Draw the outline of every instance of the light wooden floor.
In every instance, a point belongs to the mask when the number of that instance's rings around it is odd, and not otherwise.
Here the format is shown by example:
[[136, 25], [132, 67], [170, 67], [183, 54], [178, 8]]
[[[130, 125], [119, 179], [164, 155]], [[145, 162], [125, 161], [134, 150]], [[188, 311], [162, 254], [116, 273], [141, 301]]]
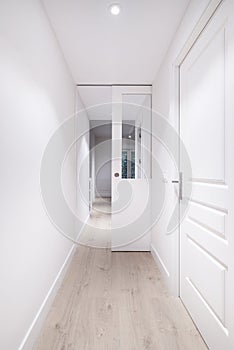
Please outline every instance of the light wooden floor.
[[80, 236], [78, 240], [80, 244], [96, 248], [111, 248], [111, 198], [97, 198], [94, 202], [90, 217], [86, 226]]
[[111, 252], [110, 248], [98, 249], [82, 246], [78, 247], [68, 272], [50, 311], [34, 349], [39, 350], [149, 350], [198, 350], [207, 349], [195, 327], [179, 299], [169, 296], [151, 254], [143, 252]]

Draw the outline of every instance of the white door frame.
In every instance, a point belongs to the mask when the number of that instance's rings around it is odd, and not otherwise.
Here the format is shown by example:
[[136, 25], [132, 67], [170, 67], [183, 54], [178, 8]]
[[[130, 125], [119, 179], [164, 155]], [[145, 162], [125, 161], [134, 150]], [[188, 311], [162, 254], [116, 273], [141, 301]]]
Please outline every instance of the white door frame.
[[[179, 136], [180, 134], [180, 66], [200, 35], [217, 9], [221, 4], [225, 0], [211, 0], [209, 4], [203, 13], [200, 19], [193, 30], [191, 34], [185, 43], [182, 49], [174, 61], [172, 68], [172, 87], [173, 85], [171, 100], [171, 111], [175, 124], [175, 128]], [[177, 236], [175, 249], [176, 251], [176, 262], [175, 260], [177, 274], [172, 291], [173, 295], [180, 297], [180, 227], [179, 225]], [[177, 153], [180, 154], [180, 152]]]

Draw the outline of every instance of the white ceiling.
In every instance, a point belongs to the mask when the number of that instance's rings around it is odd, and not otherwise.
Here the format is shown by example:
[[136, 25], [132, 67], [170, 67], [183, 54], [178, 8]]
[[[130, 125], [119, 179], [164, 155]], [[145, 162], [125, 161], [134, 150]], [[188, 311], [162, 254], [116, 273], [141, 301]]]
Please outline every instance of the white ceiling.
[[112, 88], [110, 87], [106, 87], [98, 86], [100, 87], [92, 86], [93, 87], [88, 86], [86, 87], [78, 87], [78, 90], [81, 98], [84, 105], [87, 110], [87, 113], [90, 120], [111, 120], [112, 104], [111, 106], [112, 98]]
[[[112, 116], [112, 87], [94, 86], [83, 86], [78, 88], [79, 94], [86, 109], [88, 116], [91, 121], [103, 120], [111, 120]], [[142, 106], [147, 98], [147, 95], [141, 94], [137, 94], [129, 95], [123, 95], [123, 102], [125, 103], [123, 109], [123, 113], [122, 120], [136, 120], [137, 117], [138, 107], [131, 106], [133, 105]]]
[[103, 0], [43, 0], [45, 8], [74, 78], [77, 83], [118, 83], [133, 84], [152, 83], [158, 69], [180, 22], [189, 0], [119, 0], [122, 10], [119, 16], [111, 16], [107, 8], [111, 3], [117, 1]]

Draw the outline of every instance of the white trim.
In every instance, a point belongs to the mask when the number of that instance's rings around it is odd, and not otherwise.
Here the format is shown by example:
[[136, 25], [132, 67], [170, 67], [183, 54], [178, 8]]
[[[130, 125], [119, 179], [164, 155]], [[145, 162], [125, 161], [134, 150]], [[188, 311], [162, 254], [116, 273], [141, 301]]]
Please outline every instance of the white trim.
[[169, 280], [170, 274], [162, 260], [158, 252], [152, 243], [151, 242], [150, 248], [151, 246], [151, 253], [155, 261], [157, 266], [159, 267], [160, 271], [161, 272], [163, 276], [166, 281], [166, 283], [169, 287]]
[[76, 250], [76, 245], [74, 244], [70, 250], [64, 262], [55, 279], [48, 292], [37, 313], [26, 334], [23, 340], [20, 345], [18, 350], [31, 350], [37, 339], [41, 330], [43, 323], [46, 318], [49, 311], [56, 295], [62, 283], [71, 261]]
[[[178, 135], [180, 135], [180, 67], [176, 65], [173, 65], [172, 72], [172, 89], [173, 93], [171, 97], [170, 110], [170, 116], [171, 114], [170, 120], [174, 120], [174, 127]], [[171, 276], [170, 287], [171, 291], [174, 296], [179, 297], [180, 295], [180, 226], [177, 227], [174, 233], [175, 239], [175, 249], [174, 260], [175, 258], [173, 269]], [[180, 171], [180, 142], [178, 142], [178, 157], [177, 162]], [[174, 175], [174, 179], [178, 177], [177, 171]], [[177, 214], [180, 215], [180, 209]], [[178, 222], [180, 222], [180, 218], [178, 218]]]
[[195, 27], [191, 33], [188, 39], [185, 43], [183, 47], [177, 57], [174, 63], [175, 66], [180, 66], [190, 50], [206, 26], [217, 9], [224, 0], [211, 0], [197, 23]]

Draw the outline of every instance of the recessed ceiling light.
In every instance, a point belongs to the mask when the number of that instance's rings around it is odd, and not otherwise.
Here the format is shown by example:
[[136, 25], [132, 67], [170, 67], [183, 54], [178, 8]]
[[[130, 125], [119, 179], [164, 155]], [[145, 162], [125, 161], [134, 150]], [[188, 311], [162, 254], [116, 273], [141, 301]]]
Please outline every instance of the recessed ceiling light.
[[109, 10], [112, 15], [119, 15], [120, 13], [120, 11], [121, 9], [119, 4], [115, 3], [115, 4], [110, 5]]

